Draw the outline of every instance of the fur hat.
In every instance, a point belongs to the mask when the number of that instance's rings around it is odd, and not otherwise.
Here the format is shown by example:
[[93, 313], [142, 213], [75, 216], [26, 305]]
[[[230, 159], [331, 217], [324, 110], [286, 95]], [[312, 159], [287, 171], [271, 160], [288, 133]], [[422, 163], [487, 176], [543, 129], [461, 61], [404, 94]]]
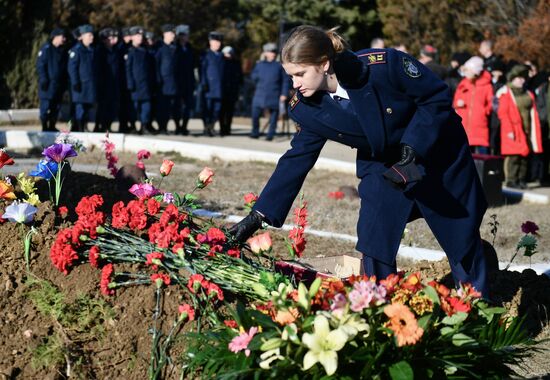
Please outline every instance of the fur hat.
[[483, 70], [484, 63], [483, 59], [477, 56], [473, 56], [464, 63], [464, 68], [465, 68], [471, 71], [474, 75], [478, 76]]

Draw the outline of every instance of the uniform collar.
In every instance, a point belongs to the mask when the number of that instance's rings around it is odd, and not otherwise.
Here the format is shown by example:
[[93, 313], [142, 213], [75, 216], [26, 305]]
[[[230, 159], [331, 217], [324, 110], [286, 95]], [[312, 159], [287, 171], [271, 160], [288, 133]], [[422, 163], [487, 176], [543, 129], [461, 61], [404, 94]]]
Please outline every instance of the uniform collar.
[[328, 93], [331, 98], [334, 99], [337, 97], [349, 100], [349, 96], [346, 90], [343, 87], [342, 88], [338, 82], [336, 92], [333, 93], [329, 92]]

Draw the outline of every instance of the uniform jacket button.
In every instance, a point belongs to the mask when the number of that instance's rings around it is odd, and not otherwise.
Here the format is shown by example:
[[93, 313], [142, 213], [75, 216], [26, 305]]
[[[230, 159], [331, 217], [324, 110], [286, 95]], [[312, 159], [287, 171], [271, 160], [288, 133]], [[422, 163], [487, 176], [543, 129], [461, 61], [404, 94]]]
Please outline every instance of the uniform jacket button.
[[338, 136], [337, 134], [338, 138], [343, 138], [343, 134], [339, 133], [338, 132]]
[[387, 109], [386, 107], [386, 113], [391, 114], [392, 114], [393, 111], [392, 108], [388, 107]]

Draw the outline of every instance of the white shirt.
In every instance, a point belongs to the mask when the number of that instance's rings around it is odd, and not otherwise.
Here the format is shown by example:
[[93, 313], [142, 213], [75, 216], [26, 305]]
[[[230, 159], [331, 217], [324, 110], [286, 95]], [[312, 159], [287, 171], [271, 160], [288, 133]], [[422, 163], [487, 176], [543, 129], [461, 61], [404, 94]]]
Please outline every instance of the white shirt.
[[336, 92], [333, 93], [329, 92], [328, 93], [331, 97], [332, 99], [337, 100], [338, 98], [335, 99], [335, 97], [337, 97], [349, 100], [349, 96], [346, 90], [341, 87], [339, 83], [338, 82]]

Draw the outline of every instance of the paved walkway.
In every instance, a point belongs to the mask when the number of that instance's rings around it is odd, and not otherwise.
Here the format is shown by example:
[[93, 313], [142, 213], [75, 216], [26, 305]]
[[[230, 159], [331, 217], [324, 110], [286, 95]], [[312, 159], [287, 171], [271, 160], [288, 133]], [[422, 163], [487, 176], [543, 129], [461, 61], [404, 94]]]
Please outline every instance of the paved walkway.
[[[273, 141], [266, 141], [264, 137], [257, 139], [252, 139], [248, 137], [251, 127], [250, 119], [242, 118], [236, 118], [232, 127], [232, 135], [224, 137], [219, 136], [209, 137], [203, 135], [203, 122], [199, 119], [192, 119], [189, 123], [189, 136], [173, 135], [174, 126], [171, 122], [168, 127], [169, 135], [146, 136], [154, 139], [165, 146], [171, 141], [200, 144], [212, 147], [219, 147], [266, 153], [271, 153], [275, 155], [281, 155], [290, 148], [291, 134], [278, 134]], [[327, 159], [343, 161], [349, 164], [355, 163], [356, 151], [344, 145], [329, 141], [325, 146], [320, 156]], [[550, 187], [538, 187], [534, 184], [530, 184], [529, 189], [522, 191], [503, 188], [506, 195], [511, 197], [521, 198], [538, 203], [546, 203], [550, 197]], [[19, 125], [9, 125], [5, 124], [0, 126], [0, 131], [30, 131], [37, 132], [41, 130], [40, 126], [34, 123]], [[65, 123], [58, 123], [59, 130], [68, 128]], [[291, 122], [290, 131], [294, 133], [294, 127]], [[118, 126], [115, 122], [114, 130], [118, 130]], [[346, 171], [350, 172], [349, 165]]]

